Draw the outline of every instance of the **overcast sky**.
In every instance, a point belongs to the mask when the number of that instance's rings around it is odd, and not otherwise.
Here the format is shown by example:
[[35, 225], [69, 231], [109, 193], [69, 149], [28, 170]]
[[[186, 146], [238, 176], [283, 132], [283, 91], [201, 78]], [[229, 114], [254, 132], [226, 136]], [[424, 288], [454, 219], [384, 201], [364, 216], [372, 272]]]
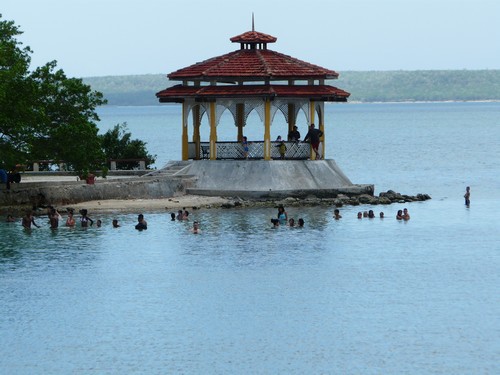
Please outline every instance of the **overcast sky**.
[[255, 29], [279, 38], [268, 48], [339, 72], [352, 70], [500, 69], [500, 0], [256, 0], [250, 1], [226, 0], [1, 0], [0, 9], [3, 20], [12, 20], [25, 33], [18, 39], [33, 49], [32, 64], [37, 67], [53, 59], [71, 77], [159, 73], [165, 74], [200, 61], [238, 49], [240, 45], [229, 42], [229, 38], [251, 30], [252, 11], [255, 16]]

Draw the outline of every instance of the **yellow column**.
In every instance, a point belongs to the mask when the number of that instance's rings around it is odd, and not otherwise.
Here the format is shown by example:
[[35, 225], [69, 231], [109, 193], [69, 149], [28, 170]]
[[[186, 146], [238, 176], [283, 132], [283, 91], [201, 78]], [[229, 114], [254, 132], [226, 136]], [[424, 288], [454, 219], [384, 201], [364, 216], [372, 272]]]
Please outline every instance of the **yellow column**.
[[193, 108], [193, 123], [194, 127], [193, 134], [193, 141], [195, 145], [195, 159], [198, 160], [200, 159], [200, 117], [199, 115], [200, 111], [200, 107], [201, 106], [197, 105]]
[[189, 160], [188, 143], [188, 138], [187, 117], [187, 106], [186, 102], [183, 102], [182, 107], [182, 160]]
[[269, 99], [266, 99], [265, 103], [264, 114], [264, 125], [265, 129], [264, 136], [264, 160], [271, 160], [271, 138], [270, 134], [271, 118], [271, 103]]
[[210, 102], [210, 160], [216, 160], [217, 158], [217, 152], [216, 147], [217, 139], [216, 118], [216, 103], [214, 102]]
[[310, 108], [310, 124], [308, 125], [315, 123], [315, 103], [314, 101], [310, 101], [309, 110]]
[[323, 132], [323, 136], [319, 138], [321, 142], [320, 144], [320, 148], [319, 150], [321, 154], [323, 159], [325, 159], [325, 148], [326, 150], [325, 143], [325, 137], [324, 118], [324, 103], [322, 103], [318, 121], [319, 121], [319, 130]]

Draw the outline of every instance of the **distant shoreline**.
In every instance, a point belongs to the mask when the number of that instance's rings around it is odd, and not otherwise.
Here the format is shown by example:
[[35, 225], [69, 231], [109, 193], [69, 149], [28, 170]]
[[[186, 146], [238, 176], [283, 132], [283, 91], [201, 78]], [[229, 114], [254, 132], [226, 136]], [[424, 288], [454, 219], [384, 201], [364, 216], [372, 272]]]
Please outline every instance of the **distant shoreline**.
[[[496, 99], [494, 100], [454, 100], [432, 101], [395, 101], [387, 102], [379, 101], [369, 102], [353, 101], [349, 101], [346, 103], [330, 103], [328, 102], [324, 105], [344, 105], [355, 104], [353, 105], [362, 104], [421, 104], [444, 103], [500, 103], [500, 99]], [[154, 107], [170, 105], [178, 105], [178, 103], [157, 103], [159, 104], [139, 105], [135, 105], [133, 104], [129, 105], [111, 104], [107, 104], [100, 107]]]
[[[500, 70], [428, 70], [406, 71], [340, 71], [339, 79], [326, 81], [326, 84], [338, 87], [351, 93], [348, 103], [394, 103], [467, 102], [500, 102]], [[81, 78], [84, 83], [90, 85], [92, 89], [103, 93], [109, 105], [126, 106], [154, 106], [161, 105], [155, 95], [159, 91], [180, 83], [176, 81], [169, 81], [165, 74], [145, 74], [137, 75], [90, 77]]]

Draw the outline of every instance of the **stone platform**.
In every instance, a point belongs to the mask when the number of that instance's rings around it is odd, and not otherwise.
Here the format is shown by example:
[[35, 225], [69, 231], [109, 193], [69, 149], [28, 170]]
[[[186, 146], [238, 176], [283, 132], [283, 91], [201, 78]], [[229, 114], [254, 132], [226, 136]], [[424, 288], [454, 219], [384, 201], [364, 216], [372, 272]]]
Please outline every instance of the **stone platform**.
[[313, 195], [317, 197], [334, 197], [339, 194], [352, 195], [373, 194], [375, 186], [353, 184], [338, 166], [334, 160], [270, 160], [203, 160], [191, 162], [181, 172], [194, 178], [192, 184], [186, 189], [186, 193], [191, 194], [211, 196], [237, 196], [245, 198], [265, 198], [304, 197]]

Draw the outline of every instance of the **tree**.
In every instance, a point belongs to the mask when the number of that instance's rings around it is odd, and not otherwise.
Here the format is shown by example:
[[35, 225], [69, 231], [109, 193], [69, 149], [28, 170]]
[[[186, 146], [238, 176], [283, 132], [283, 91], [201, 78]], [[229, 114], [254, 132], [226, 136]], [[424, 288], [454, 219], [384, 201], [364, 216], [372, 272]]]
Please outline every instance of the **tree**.
[[[146, 168], [150, 168], [151, 164], [155, 163], [156, 155], [149, 155], [146, 148], [146, 143], [137, 139], [131, 141], [131, 133], [127, 132], [128, 128], [126, 123], [118, 124], [104, 134], [100, 136], [104, 154], [110, 159], [146, 159]], [[125, 162], [122, 162], [121, 167], [125, 169], [133, 169], [139, 167], [139, 162], [135, 161], [129, 161]]]
[[0, 14], [0, 168], [10, 169], [16, 164], [41, 159], [50, 159], [56, 161], [64, 161], [69, 169], [81, 174], [82, 172], [100, 169], [104, 160], [96, 123], [99, 119], [95, 111], [96, 107], [106, 103], [101, 93], [94, 91], [80, 79], [66, 77], [63, 71], [57, 68], [57, 61], [52, 61], [30, 72], [31, 52], [29, 47], [22, 48], [16, 37], [22, 33], [13, 22], [2, 20]]

